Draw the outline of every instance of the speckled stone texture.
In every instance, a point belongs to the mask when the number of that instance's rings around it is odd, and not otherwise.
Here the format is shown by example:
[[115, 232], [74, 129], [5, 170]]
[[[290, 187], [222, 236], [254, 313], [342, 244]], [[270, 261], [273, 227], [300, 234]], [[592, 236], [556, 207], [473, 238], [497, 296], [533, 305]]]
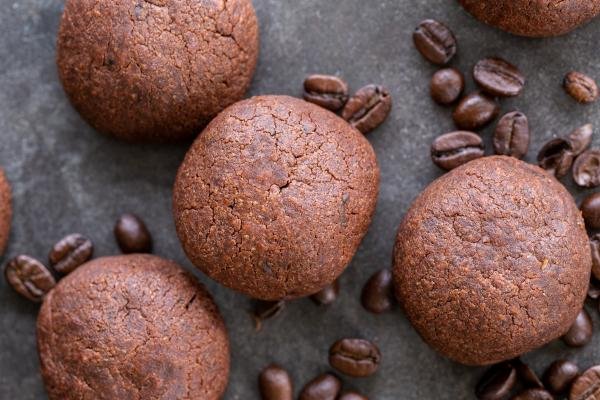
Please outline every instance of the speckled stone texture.
[[2, 255], [8, 241], [10, 232], [12, 215], [12, 198], [10, 186], [3, 169], [0, 167], [0, 256]]
[[80, 267], [61, 281], [45, 298], [38, 317], [37, 334], [42, 373], [49, 398], [53, 400], [98, 399], [150, 399], [215, 400], [220, 399], [227, 383], [229, 368], [229, 349], [226, 329], [212, 298], [205, 289], [194, 277], [174, 263], [152, 255], [128, 255], [123, 256], [99, 258]]
[[409, 319], [426, 342], [442, 354], [462, 363], [472, 365], [487, 365], [514, 358], [543, 345], [565, 334], [581, 309], [586, 296], [591, 270], [591, 260], [587, 235], [582, 217], [571, 195], [558, 181], [536, 166], [506, 156], [494, 156], [476, 160], [454, 170], [433, 182], [417, 198], [407, 213], [399, 229], [394, 254], [394, 278], [397, 295]]
[[259, 37], [257, 20], [251, 0], [67, 0], [58, 37], [58, 69], [65, 90], [74, 106], [90, 124], [98, 130], [129, 141], [158, 141], [177, 140], [197, 134], [210, 119], [225, 107], [242, 98], [250, 83], [257, 61]]
[[179, 170], [174, 189], [173, 203], [176, 228], [186, 254], [195, 265], [215, 280], [226, 286], [255, 298], [267, 300], [291, 299], [312, 294], [334, 281], [349, 264], [369, 226], [375, 208], [379, 186], [379, 169], [373, 149], [362, 134], [333, 113], [303, 100], [285, 96], [259, 96], [237, 103], [226, 110], [213, 120], [191, 147]]

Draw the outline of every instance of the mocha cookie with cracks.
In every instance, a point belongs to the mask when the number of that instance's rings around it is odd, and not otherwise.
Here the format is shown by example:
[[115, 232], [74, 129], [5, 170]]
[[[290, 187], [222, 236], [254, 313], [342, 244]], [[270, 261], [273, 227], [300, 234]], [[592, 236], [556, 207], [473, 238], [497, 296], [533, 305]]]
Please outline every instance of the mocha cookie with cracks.
[[123, 256], [99, 258], [80, 267], [66, 277], [46, 296], [38, 317], [37, 336], [42, 375], [50, 400], [93, 399], [220, 399], [226, 387], [229, 369], [229, 347], [226, 330], [217, 308], [209, 294], [196, 279], [173, 262], [151, 255], [128, 255]]
[[0, 169], [0, 256], [2, 256], [7, 244], [10, 232], [12, 215], [11, 194], [11, 189], [2, 167]]
[[562, 35], [589, 21], [600, 13], [600, 0], [565, 0], [561, 1], [551, 0], [459, 0], [465, 9], [478, 19], [486, 23], [517, 35], [536, 37], [544, 37]]
[[591, 259], [587, 235], [582, 217], [570, 194], [555, 178], [536, 166], [506, 156], [493, 156], [469, 162], [436, 180], [420, 194], [408, 211], [399, 229], [394, 252], [394, 278], [397, 296], [410, 320], [425, 341], [441, 354], [461, 363], [471, 365], [488, 365], [511, 359], [554, 340], [567, 332], [583, 306], [590, 277]]
[[314, 294], [337, 279], [351, 260], [368, 228], [375, 208], [379, 184], [379, 170], [373, 149], [362, 134], [333, 113], [308, 102], [285, 96], [261, 96], [242, 101], [230, 107], [216, 117], [193, 144], [179, 170], [174, 189], [174, 217], [179, 238], [188, 257], [196, 266], [221, 284], [255, 298], [266, 300], [290, 299]]
[[97, 130], [128, 141], [175, 141], [196, 135], [218, 112], [242, 98], [251, 81], [257, 61], [259, 45], [258, 23], [251, 0], [66, 0], [60, 27], [57, 48], [57, 60], [59, 73], [64, 89], [76, 109]]

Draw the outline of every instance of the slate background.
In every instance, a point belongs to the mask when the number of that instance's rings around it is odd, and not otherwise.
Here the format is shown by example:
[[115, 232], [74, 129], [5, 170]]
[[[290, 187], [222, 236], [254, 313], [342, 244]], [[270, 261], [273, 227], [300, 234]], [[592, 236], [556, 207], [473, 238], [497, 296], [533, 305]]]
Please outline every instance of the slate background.
[[[273, 360], [289, 368], [298, 389], [315, 375], [328, 370], [327, 349], [336, 339], [350, 335], [376, 340], [384, 353], [380, 372], [368, 379], [343, 379], [345, 387], [359, 390], [374, 399], [470, 399], [481, 369], [459, 366], [436, 355], [419, 338], [399, 310], [383, 316], [371, 316], [360, 307], [359, 298], [362, 285], [375, 270], [389, 266], [396, 228], [413, 197], [441, 172], [429, 161], [429, 146], [434, 137], [453, 129], [449, 109], [437, 107], [428, 96], [428, 80], [436, 68], [424, 61], [412, 47], [411, 32], [421, 19], [432, 17], [451, 25], [459, 41], [459, 53], [451, 64], [466, 72], [482, 57], [498, 54], [518, 65], [528, 78], [526, 90], [520, 97], [502, 102], [504, 111], [518, 108], [529, 116], [534, 138], [527, 160], [533, 161], [543, 142], [590, 121], [600, 128], [599, 105], [580, 106], [565, 95], [560, 86], [565, 72], [576, 68], [600, 79], [600, 64], [597, 59], [600, 30], [600, 19], [567, 36], [545, 40], [519, 38], [487, 27], [468, 16], [453, 0], [254, 0], [261, 25], [261, 58], [250, 94], [300, 94], [304, 76], [314, 72], [338, 74], [346, 78], [354, 89], [369, 83], [383, 83], [394, 93], [394, 109], [387, 123], [369, 136], [381, 163], [382, 185], [375, 220], [356, 257], [342, 278], [342, 296], [330, 308], [319, 308], [308, 300], [293, 301], [279, 318], [269, 321], [260, 333], [255, 332], [249, 314], [251, 301], [198, 275], [214, 294], [229, 328], [233, 354], [231, 377], [226, 399], [259, 399], [256, 381], [260, 369]], [[11, 241], [4, 259], [23, 251], [44, 260], [51, 245], [65, 234], [78, 231], [92, 237], [98, 257], [118, 252], [112, 233], [113, 222], [124, 211], [138, 212], [147, 222], [155, 238], [155, 253], [176, 260], [191, 269], [176, 239], [170, 209], [171, 188], [176, 170], [189, 144], [162, 146], [131, 146], [94, 133], [71, 108], [58, 82], [55, 64], [55, 38], [63, 2], [56, 0], [0, 0], [0, 161], [13, 184], [15, 212]], [[0, 279], [0, 399], [46, 399], [38, 371], [34, 327], [38, 307], [21, 299]], [[559, 341], [524, 357], [539, 373], [558, 356], [575, 360], [584, 368], [600, 362], [599, 335], [583, 350], [568, 349]], [[579, 200], [585, 192], [574, 188], [570, 177], [563, 180]], [[588, 305], [597, 326], [596, 304]], [[483, 132], [489, 148], [490, 127]], [[475, 88], [469, 77], [468, 90]]]

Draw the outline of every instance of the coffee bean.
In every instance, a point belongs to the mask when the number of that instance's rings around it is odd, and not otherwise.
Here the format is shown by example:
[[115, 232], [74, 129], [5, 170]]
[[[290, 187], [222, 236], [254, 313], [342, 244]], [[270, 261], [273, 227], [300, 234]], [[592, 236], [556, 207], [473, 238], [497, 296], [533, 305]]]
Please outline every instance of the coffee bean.
[[591, 400], [600, 399], [600, 366], [595, 366], [585, 371], [582, 375], [575, 379], [570, 389], [569, 400]]
[[554, 397], [547, 391], [542, 389], [536, 388], [528, 389], [512, 397], [512, 400], [554, 400]]
[[437, 71], [432, 78], [430, 84], [430, 93], [433, 100], [440, 105], [449, 105], [458, 100], [464, 89], [465, 83], [463, 74], [455, 68], [447, 68]]
[[[587, 297], [591, 299], [592, 300], [597, 300], [600, 296], [600, 286], [597, 281], [594, 277], [592, 277], [588, 289]], [[593, 270], [599, 268], [596, 264], [597, 260], [594, 260], [594, 263]], [[593, 272], [594, 275], [598, 272]], [[595, 250], [596, 252], [599, 250]]]
[[66, 236], [54, 245], [49, 255], [50, 264], [59, 274], [66, 275], [68, 274], [87, 261], [92, 257], [94, 248], [91, 240], [77, 233]]
[[598, 192], [587, 196], [582, 202], [580, 207], [586, 226], [590, 229], [600, 229], [600, 192]]
[[332, 374], [324, 374], [315, 378], [304, 387], [299, 397], [299, 400], [336, 400], [342, 385], [340, 380]]
[[256, 300], [254, 303], [254, 309], [252, 313], [252, 317], [255, 323], [255, 327], [256, 331], [260, 331], [262, 329], [262, 325], [265, 320], [272, 319], [278, 316], [285, 308], [285, 301], [282, 300], [278, 301], [266, 301]]
[[575, 100], [581, 103], [591, 103], [597, 100], [599, 95], [598, 87], [594, 79], [580, 72], [572, 71], [565, 76], [563, 84], [566, 92]]
[[543, 378], [548, 389], [555, 394], [561, 394], [567, 391], [570, 387], [572, 383], [577, 377], [579, 374], [579, 368], [575, 363], [565, 360], [557, 360], [551, 364], [545, 372]]
[[152, 250], [152, 237], [145, 224], [139, 217], [133, 214], [123, 214], [117, 221], [114, 229], [114, 233], [118, 244], [122, 252], [126, 254], [133, 253], [150, 253]]
[[538, 154], [537, 159], [539, 166], [558, 178], [562, 178], [566, 175], [573, 164], [574, 156], [570, 142], [563, 138], [556, 138], [547, 142], [542, 148]]
[[368, 400], [368, 398], [367, 397], [355, 392], [345, 392], [337, 399], [340, 400]]
[[526, 364], [521, 360], [517, 358], [509, 362], [516, 368], [517, 376], [522, 383], [527, 387], [534, 388], [544, 388], [543, 384], [534, 371]]
[[372, 275], [363, 288], [361, 298], [361, 302], [364, 308], [369, 311], [376, 314], [383, 313], [391, 309], [394, 301], [393, 281], [392, 272], [388, 269], [383, 269]]
[[306, 101], [316, 104], [332, 111], [338, 111], [345, 105], [348, 100], [348, 85], [341, 79], [335, 76], [314, 74], [314, 75], [308, 76], [304, 82], [304, 94], [303, 96]]
[[475, 82], [487, 93], [494, 96], [508, 97], [519, 95], [523, 89], [525, 84], [525, 79], [517, 67], [500, 58], [487, 58], [480, 61], [474, 66], [473, 75]]
[[580, 186], [589, 188], [599, 186], [600, 184], [600, 149], [592, 149], [584, 152], [576, 158], [573, 168], [573, 177], [576, 183]]
[[379, 348], [373, 343], [367, 340], [361, 339], [353, 339], [347, 338], [335, 342], [331, 347], [329, 353], [329, 362], [332, 367], [345, 374], [354, 377], [365, 377], [374, 374], [378, 369], [381, 359], [381, 354]]
[[293, 388], [292, 381], [287, 371], [277, 365], [273, 364], [265, 368], [261, 373], [259, 377], [259, 386], [261, 394], [263, 400], [293, 400]]
[[468, 95], [460, 101], [453, 113], [453, 120], [458, 128], [468, 130], [476, 130], [484, 127], [497, 117], [500, 109], [496, 101], [484, 94], [477, 92]]
[[502, 399], [510, 393], [516, 382], [517, 378], [517, 374], [515, 368], [509, 363], [504, 362], [491, 367], [482, 377], [477, 386], [475, 391], [476, 397], [480, 400], [498, 400]]
[[504, 115], [499, 121], [494, 132], [493, 143], [496, 154], [511, 156], [519, 159], [525, 156], [528, 150], [530, 141], [530, 131], [527, 117], [521, 112], [515, 111]]
[[593, 126], [590, 124], [586, 124], [576, 129], [569, 134], [568, 138], [570, 142], [573, 152], [576, 156], [584, 152], [591, 145], [593, 132]]
[[339, 294], [340, 288], [337, 280], [331, 284], [322, 289], [321, 291], [311, 296], [311, 298], [316, 304], [321, 305], [328, 305], [333, 303], [337, 298]]
[[388, 90], [382, 86], [374, 85], [367, 85], [356, 92], [348, 101], [342, 111], [341, 116], [354, 127], [364, 134], [369, 133], [384, 122], [391, 110], [392, 104], [392, 97]]
[[592, 274], [594, 278], [600, 281], [600, 232], [590, 237], [590, 242], [592, 261]]
[[589, 343], [592, 338], [593, 330], [593, 326], [591, 318], [588, 312], [583, 308], [578, 315], [575, 321], [567, 333], [563, 336], [563, 340], [568, 346], [573, 347], [581, 347]]
[[434, 64], [443, 65], [447, 64], [453, 57], [456, 54], [457, 46], [456, 38], [450, 29], [445, 25], [435, 20], [429, 19], [423, 21], [418, 25], [413, 34], [413, 39], [415, 46], [422, 56]]
[[41, 302], [46, 294], [56, 285], [56, 280], [48, 268], [39, 261], [27, 255], [19, 255], [8, 262], [5, 267], [5, 278], [15, 291], [24, 297], [34, 302]]
[[484, 156], [484, 145], [480, 136], [474, 133], [466, 131], [455, 131], [440, 136], [435, 139], [431, 146], [431, 156], [434, 163], [439, 167], [446, 170], [451, 170], [473, 160]]

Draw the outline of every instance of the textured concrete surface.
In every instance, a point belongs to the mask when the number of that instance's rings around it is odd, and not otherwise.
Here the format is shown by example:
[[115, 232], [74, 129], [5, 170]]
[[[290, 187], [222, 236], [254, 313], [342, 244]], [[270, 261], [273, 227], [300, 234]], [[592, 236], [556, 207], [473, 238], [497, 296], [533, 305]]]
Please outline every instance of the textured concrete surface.
[[[251, 94], [281, 93], [299, 95], [303, 77], [312, 71], [344, 75], [354, 89], [371, 82], [388, 85], [394, 96], [394, 110], [385, 125], [370, 135], [382, 168], [382, 187], [375, 221], [357, 256], [343, 277], [341, 298], [329, 308], [318, 308], [309, 300], [296, 301], [278, 318], [267, 323], [263, 331], [256, 333], [248, 313], [251, 301], [199, 276], [213, 292], [229, 327], [233, 355], [231, 379], [226, 399], [258, 399], [256, 380], [261, 367], [276, 360], [290, 370], [297, 388], [317, 374], [327, 370], [327, 348], [341, 336], [358, 336], [375, 340], [384, 352], [381, 370], [370, 379], [344, 379], [345, 387], [357, 389], [375, 399], [470, 399], [481, 369], [463, 367], [440, 358], [422, 342], [399, 311], [383, 316], [372, 316], [360, 308], [360, 288], [373, 271], [389, 266], [396, 227], [411, 201], [424, 186], [441, 173], [429, 160], [429, 144], [435, 136], [453, 129], [449, 110], [434, 105], [428, 96], [428, 80], [436, 68], [423, 60], [412, 47], [411, 31], [422, 18], [435, 17], [451, 25], [459, 40], [459, 52], [452, 64], [466, 72], [481, 57], [498, 54], [519, 65], [529, 80], [523, 96], [503, 102], [503, 110], [519, 109], [529, 115], [534, 137], [528, 158], [531, 162], [544, 141], [590, 121], [600, 128], [599, 105], [580, 106], [567, 97], [561, 89], [561, 79], [569, 69], [579, 69], [600, 79], [600, 66], [597, 62], [597, 44], [600, 39], [600, 20], [564, 37], [544, 40], [521, 39], [495, 30], [473, 20], [452, 0], [409, 1], [405, 0], [255, 0], [262, 31], [261, 57]], [[112, 235], [113, 222], [120, 212], [133, 211], [144, 217], [155, 237], [157, 254], [171, 258], [190, 268], [176, 239], [170, 211], [170, 193], [175, 173], [187, 146], [132, 146], [98, 135], [81, 120], [68, 103], [58, 81], [54, 62], [55, 38], [62, 4], [60, 0], [0, 0], [0, 160], [14, 186], [15, 204], [14, 228], [5, 258], [23, 252], [45, 259], [50, 246], [65, 234], [78, 231], [90, 236], [95, 242], [97, 255], [115, 254], [118, 250]], [[38, 371], [34, 330], [37, 306], [26, 303], [0, 279], [0, 399], [45, 399]], [[574, 359], [584, 368], [600, 362], [600, 334], [583, 350], [567, 349], [560, 341], [524, 357], [540, 373], [557, 356]], [[585, 192], [573, 188], [571, 177], [564, 180], [579, 200]], [[597, 325], [596, 306], [589, 305]], [[489, 147], [490, 128], [483, 132]]]

